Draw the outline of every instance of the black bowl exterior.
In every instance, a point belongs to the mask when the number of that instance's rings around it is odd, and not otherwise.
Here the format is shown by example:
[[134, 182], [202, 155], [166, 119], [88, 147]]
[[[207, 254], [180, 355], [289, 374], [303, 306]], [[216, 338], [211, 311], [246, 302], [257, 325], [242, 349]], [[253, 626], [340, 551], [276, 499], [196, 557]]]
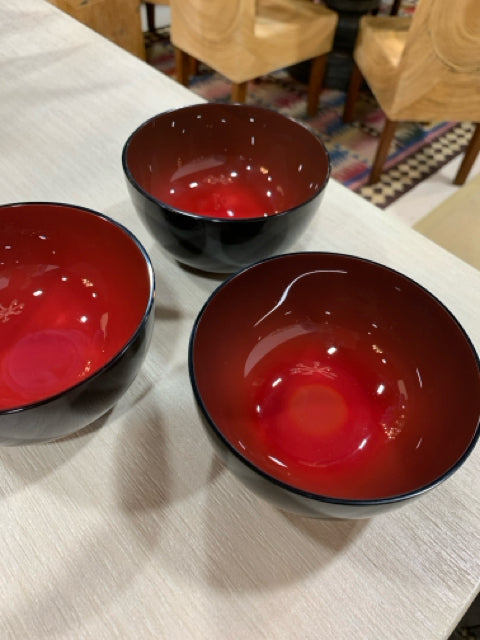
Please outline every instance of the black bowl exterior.
[[97, 371], [74, 386], [37, 402], [11, 409], [0, 410], [0, 445], [5, 446], [21, 445], [52, 441], [69, 435], [87, 426], [105, 414], [123, 395], [136, 377], [148, 351], [152, 336], [155, 317], [154, 311], [155, 301], [155, 273], [149, 256], [144, 247], [128, 228], [103, 214], [83, 207], [60, 203], [29, 202], [3, 206], [7, 207], [24, 205], [43, 206], [53, 205], [83, 211], [108, 221], [123, 231], [141, 254], [148, 280], [148, 296], [145, 301], [145, 307], [136, 329], [121, 349]]
[[[330, 175], [330, 159], [326, 147], [309, 129], [293, 119], [263, 107], [235, 104], [203, 103], [163, 112], [142, 123], [126, 140], [122, 154], [122, 164], [130, 196], [139, 216], [160, 245], [176, 260], [195, 269], [215, 273], [232, 273], [252, 263], [286, 251], [307, 228], [318, 208]], [[190, 166], [203, 166], [214, 157], [216, 170], [234, 171], [247, 179], [247, 184], [254, 184], [263, 198], [281, 194], [280, 200], [261, 204], [270, 215], [256, 213], [258, 217], [211, 217], [183, 209], [171, 199], [173, 177], [179, 170], [188, 176]], [[225, 180], [225, 176], [215, 173], [206, 180]], [[204, 175], [206, 169], [201, 167], [199, 176]]]
[[153, 331], [154, 317], [152, 302], [142, 323], [135, 335], [118, 356], [88, 379], [76, 386], [50, 399], [19, 409], [0, 413], [0, 445], [7, 446], [31, 444], [54, 440], [71, 434], [87, 426], [105, 414], [124, 394], [135, 378], [146, 356]]
[[138, 215], [152, 235], [171, 256], [184, 265], [203, 271], [215, 273], [232, 273], [254, 262], [286, 251], [305, 231], [315, 215], [324, 195], [325, 187], [310, 200], [294, 209], [262, 218], [240, 219], [217, 219], [180, 212], [146, 195], [139, 190], [127, 179], [129, 193]]
[[210, 422], [200, 407], [199, 412], [200, 418], [211, 443], [216, 453], [228, 469], [232, 473], [250, 490], [258, 496], [282, 510], [304, 517], [324, 519], [364, 519], [397, 509], [419, 497], [421, 493], [410, 496], [405, 496], [395, 500], [376, 500], [366, 501], [358, 500], [354, 501], [331, 499], [295, 490], [272, 477], [264, 474], [245, 459], [240, 457], [236, 451], [220, 436], [217, 430]]

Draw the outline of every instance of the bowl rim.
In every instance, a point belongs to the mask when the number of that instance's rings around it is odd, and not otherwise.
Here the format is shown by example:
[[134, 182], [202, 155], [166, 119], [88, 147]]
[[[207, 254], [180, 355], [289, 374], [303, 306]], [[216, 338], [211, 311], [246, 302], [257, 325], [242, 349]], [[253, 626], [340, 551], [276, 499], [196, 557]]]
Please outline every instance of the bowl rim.
[[[330, 155], [323, 141], [315, 135], [310, 127], [304, 123], [266, 107], [235, 102], [227, 103], [198, 102], [175, 108], [168, 109], [152, 116], [140, 124], [135, 129], [128, 137], [122, 149], [122, 167], [128, 182], [136, 191], [153, 203], [170, 212], [196, 220], [203, 220], [218, 224], [229, 224], [244, 225], [249, 223], [263, 221], [284, 216], [294, 212], [297, 206], [304, 206], [320, 195], [326, 187], [331, 176], [331, 162]], [[266, 215], [241, 218], [230, 218], [209, 216], [183, 210], [153, 196], [140, 185], [134, 177], [128, 164], [127, 157], [130, 145], [136, 135], [152, 121], [175, 112], [186, 111], [197, 107], [211, 109], [215, 108], [238, 109], [244, 110], [248, 109], [263, 112], [268, 112], [285, 119], [296, 125], [304, 128], [317, 142], [325, 154], [327, 162], [327, 169], [325, 178], [313, 195], [295, 207], [293, 207]]]
[[126, 226], [110, 217], [93, 209], [79, 205], [55, 201], [21, 201], [12, 203], [0, 204], [0, 217], [3, 209], [9, 208], [31, 206], [65, 207], [86, 213], [102, 219], [120, 229], [136, 245], [144, 259], [150, 283], [147, 304], [142, 317], [135, 331], [126, 342], [116, 353], [116, 354], [90, 375], [79, 382], [51, 395], [36, 401], [14, 406], [6, 409], [0, 409], [0, 416], [18, 413], [36, 408], [50, 403], [90, 383], [121, 359], [130, 346], [136, 339], [145, 326], [154, 306], [155, 298], [155, 274], [150, 257], [142, 243]]
[[207, 308], [220, 291], [236, 278], [264, 263], [302, 255], [311, 256], [322, 256], [346, 258], [378, 267], [404, 279], [418, 288], [425, 293], [444, 310], [453, 321], [463, 336], [473, 356], [477, 366], [480, 387], [480, 358], [469, 336], [456, 317], [439, 298], [425, 287], [412, 278], [393, 268], [373, 260], [352, 254], [330, 251], [299, 251], [290, 253], [279, 254], [253, 263], [231, 275], [217, 286], [207, 299], [198, 313], [191, 331], [188, 348], [188, 365], [190, 381], [194, 396], [204, 418], [215, 435], [223, 444], [232, 455], [264, 479], [274, 484], [279, 488], [308, 500], [313, 500], [317, 502], [346, 506], [371, 507], [398, 503], [418, 497], [437, 486], [446, 480], [463, 465], [472, 452], [480, 438], [480, 417], [477, 423], [472, 439], [459, 458], [447, 469], [429, 482], [413, 490], [397, 494], [375, 498], [345, 498], [315, 493], [285, 482], [268, 473], [237, 450], [217, 426], [205, 406], [196, 381], [194, 355], [195, 338], [202, 318]]

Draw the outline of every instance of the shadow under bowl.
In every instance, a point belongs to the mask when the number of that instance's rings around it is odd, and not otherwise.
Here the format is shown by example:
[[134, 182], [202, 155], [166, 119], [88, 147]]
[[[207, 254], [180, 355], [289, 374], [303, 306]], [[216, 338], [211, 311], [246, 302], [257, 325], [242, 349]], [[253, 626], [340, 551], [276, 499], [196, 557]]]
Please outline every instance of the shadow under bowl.
[[365, 518], [402, 505], [445, 481], [467, 458], [479, 437], [480, 401], [480, 370], [478, 357], [466, 333], [442, 303], [416, 282], [385, 266], [353, 256], [324, 253], [299, 253], [281, 256], [252, 265], [220, 285], [200, 311], [192, 331], [189, 348], [189, 370], [192, 387], [204, 425], [216, 449], [228, 467], [254, 491], [284, 509], [307, 516], [349, 518]]
[[85, 208], [55, 203], [21, 203], [0, 206], [0, 245], [2, 249], [0, 280], [0, 444], [13, 445], [53, 440], [70, 434], [93, 422], [113, 406], [133, 381], [146, 355], [153, 327], [154, 275], [149, 257], [139, 242], [125, 227], [103, 215]]
[[287, 250], [307, 228], [317, 211], [330, 175], [330, 166], [328, 153], [321, 141], [303, 125], [269, 109], [245, 105], [208, 103], [189, 106], [159, 114], [144, 123], [132, 133], [124, 146], [122, 160], [130, 196], [139, 216], [155, 238], [170, 255], [181, 263], [202, 271], [221, 273], [232, 273], [256, 261]]

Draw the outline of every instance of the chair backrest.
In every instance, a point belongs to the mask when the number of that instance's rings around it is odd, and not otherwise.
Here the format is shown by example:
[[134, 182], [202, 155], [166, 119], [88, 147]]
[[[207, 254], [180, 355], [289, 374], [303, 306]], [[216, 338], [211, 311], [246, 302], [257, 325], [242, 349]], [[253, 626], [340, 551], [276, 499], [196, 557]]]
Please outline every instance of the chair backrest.
[[316, 5], [310, 0], [170, 0], [171, 10], [171, 41], [177, 48], [209, 66], [235, 83], [239, 84], [276, 70], [308, 59], [320, 57], [330, 51], [338, 18], [337, 14], [322, 5]]
[[171, 41], [188, 53], [208, 63], [209, 55], [217, 55], [223, 50], [227, 51], [231, 47], [248, 40], [254, 29], [256, 0], [184, 0], [170, 0], [171, 12]]
[[478, 121], [480, 117], [480, 0], [419, 0], [408, 34], [406, 44], [398, 69], [398, 81], [391, 109], [401, 119], [448, 119], [454, 121], [471, 120]]

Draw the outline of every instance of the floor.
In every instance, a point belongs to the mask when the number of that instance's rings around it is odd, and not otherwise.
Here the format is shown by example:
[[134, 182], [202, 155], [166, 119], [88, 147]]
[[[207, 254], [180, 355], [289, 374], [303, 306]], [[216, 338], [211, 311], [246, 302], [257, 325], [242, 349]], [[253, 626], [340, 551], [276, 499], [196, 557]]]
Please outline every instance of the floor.
[[[458, 193], [461, 188], [453, 185], [453, 180], [462, 158], [458, 157], [446, 165], [438, 172], [423, 182], [385, 209], [385, 213], [392, 213], [402, 219], [411, 226], [415, 224], [448, 198]], [[479, 155], [468, 177], [466, 185], [476, 176], [480, 175], [480, 155]]]

